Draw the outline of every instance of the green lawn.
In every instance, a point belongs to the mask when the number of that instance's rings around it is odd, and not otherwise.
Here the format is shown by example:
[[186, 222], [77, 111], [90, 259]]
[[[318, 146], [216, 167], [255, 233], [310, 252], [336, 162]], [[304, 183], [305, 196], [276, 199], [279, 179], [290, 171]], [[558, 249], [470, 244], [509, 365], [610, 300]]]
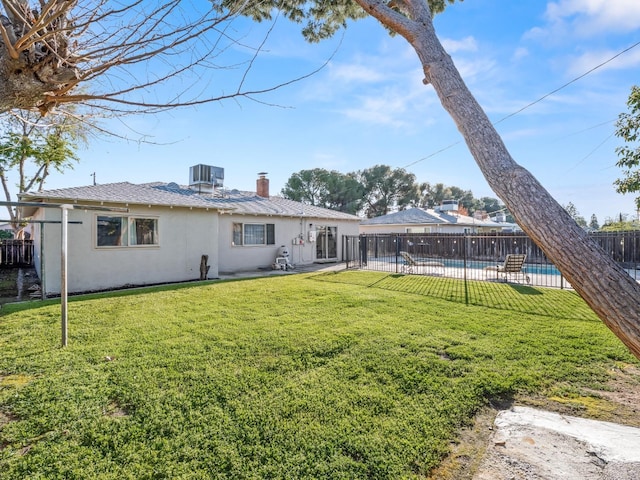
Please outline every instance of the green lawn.
[[603, 386], [613, 365], [635, 360], [574, 293], [488, 283], [474, 284], [465, 293], [462, 281], [363, 272], [292, 275], [156, 289], [73, 299], [69, 305], [69, 347], [60, 349], [59, 305], [52, 302], [6, 306], [0, 319], [0, 479], [259, 479], [272, 478], [379, 479], [422, 478], [445, 457], [460, 428], [470, 423], [475, 412], [491, 398], [536, 392], [555, 396]]

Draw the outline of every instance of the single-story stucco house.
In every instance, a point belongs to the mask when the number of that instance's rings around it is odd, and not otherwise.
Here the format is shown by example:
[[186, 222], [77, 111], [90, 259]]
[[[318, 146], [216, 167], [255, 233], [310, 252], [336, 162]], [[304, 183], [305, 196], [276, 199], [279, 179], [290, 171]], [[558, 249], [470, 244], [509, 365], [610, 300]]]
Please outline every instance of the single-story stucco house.
[[513, 232], [514, 224], [497, 222], [487, 218], [484, 219], [458, 214], [456, 202], [454, 210], [453, 204], [445, 205], [436, 209], [412, 208], [368, 219], [362, 222], [359, 230], [360, 234], [441, 233], [465, 233], [469, 234], [482, 233]]
[[270, 268], [274, 263], [280, 249], [285, 247], [293, 266], [320, 262], [341, 261], [341, 239], [343, 235], [357, 235], [360, 217], [269, 195], [269, 181], [264, 174], [259, 174], [256, 193], [221, 189], [222, 168], [198, 164], [190, 168], [190, 184], [186, 186], [170, 183], [133, 184], [128, 182], [68, 188], [22, 194], [19, 201], [36, 203], [22, 207], [24, 214], [32, 219], [35, 265], [45, 293], [52, 295], [61, 292], [61, 225], [62, 207], [51, 208], [41, 204], [67, 204], [74, 208], [68, 208], [67, 286], [69, 293], [103, 290], [122, 287], [194, 280], [200, 279], [202, 255], [208, 255], [208, 278], [216, 278], [219, 274]]

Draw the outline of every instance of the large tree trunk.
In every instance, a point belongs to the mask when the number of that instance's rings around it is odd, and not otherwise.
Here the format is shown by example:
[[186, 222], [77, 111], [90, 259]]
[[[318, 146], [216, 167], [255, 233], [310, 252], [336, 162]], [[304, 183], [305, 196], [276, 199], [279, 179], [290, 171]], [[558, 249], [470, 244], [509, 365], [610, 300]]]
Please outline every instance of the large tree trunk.
[[402, 5], [405, 16], [373, 0], [355, 0], [368, 12], [384, 24], [407, 39], [414, 48], [423, 66], [426, 83], [432, 84], [443, 106], [455, 121], [480, 169], [494, 192], [500, 197], [521, 227], [544, 252], [593, 310], [636, 357], [640, 358], [640, 285], [588, 236], [542, 186], [532, 174], [514, 161], [489, 119], [466, 86], [449, 55], [445, 51], [436, 35], [430, 10], [425, 0], [410, 0]]
[[4, 112], [14, 108], [19, 108], [31, 110], [37, 107], [44, 113], [54, 106], [54, 92], [63, 89], [69, 79], [57, 82], [50, 76], [45, 82], [40, 75], [41, 71], [26, 58], [22, 56], [18, 59], [12, 59], [7, 53], [0, 41], [0, 86], [0, 112]]

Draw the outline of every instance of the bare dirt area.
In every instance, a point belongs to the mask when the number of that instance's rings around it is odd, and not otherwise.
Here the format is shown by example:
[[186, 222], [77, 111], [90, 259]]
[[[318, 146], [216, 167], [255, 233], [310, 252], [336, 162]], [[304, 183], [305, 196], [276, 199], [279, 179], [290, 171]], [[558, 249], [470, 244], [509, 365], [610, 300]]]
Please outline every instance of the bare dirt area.
[[570, 401], [533, 396], [494, 403], [478, 414], [472, 427], [463, 431], [451, 454], [429, 478], [433, 480], [554, 480], [558, 479], [577, 480], [640, 480], [640, 368], [633, 365], [624, 365], [612, 371], [610, 380], [603, 390], [585, 390], [583, 397], [574, 398]]
[[30, 267], [24, 267], [8, 268], [4, 267], [0, 269], [0, 306], [4, 304], [19, 301], [28, 300], [33, 289], [32, 288], [40, 282], [34, 268]]

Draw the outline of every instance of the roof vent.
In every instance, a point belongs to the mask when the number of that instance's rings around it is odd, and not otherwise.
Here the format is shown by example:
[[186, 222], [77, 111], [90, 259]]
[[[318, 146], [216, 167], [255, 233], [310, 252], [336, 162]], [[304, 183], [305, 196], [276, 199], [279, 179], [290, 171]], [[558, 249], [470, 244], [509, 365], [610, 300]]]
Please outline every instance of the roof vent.
[[224, 173], [224, 168], [201, 164], [199, 164], [194, 166], [190, 167], [189, 183], [189, 187], [197, 190], [201, 193], [211, 193], [215, 188], [223, 187]]
[[180, 190], [180, 186], [176, 183], [175, 182], [171, 182], [166, 185], [166, 188], [169, 190], [175, 191]]

